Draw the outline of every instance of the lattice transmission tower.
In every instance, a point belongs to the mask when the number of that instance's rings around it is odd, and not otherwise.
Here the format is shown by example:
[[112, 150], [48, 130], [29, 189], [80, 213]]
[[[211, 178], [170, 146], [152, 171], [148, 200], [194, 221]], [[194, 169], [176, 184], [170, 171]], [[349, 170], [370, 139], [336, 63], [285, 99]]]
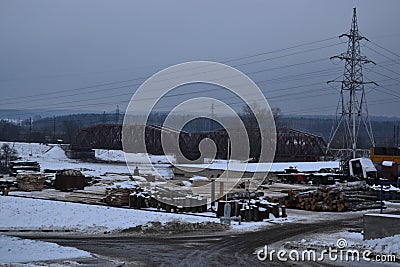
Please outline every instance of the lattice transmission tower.
[[[363, 65], [369, 63], [375, 64], [374, 62], [361, 55], [360, 48], [360, 41], [364, 39], [368, 42], [368, 39], [360, 35], [358, 28], [356, 11], [354, 7], [351, 28], [348, 33], [340, 35], [339, 38], [348, 37], [348, 51], [336, 56], [331, 57], [331, 59], [338, 59], [345, 61], [345, 65], [343, 78], [340, 82], [341, 88], [339, 100], [336, 111], [336, 116], [328, 143], [327, 148], [332, 154], [339, 158], [345, 159], [354, 158], [361, 155], [364, 150], [358, 148], [359, 137], [363, 129], [364, 129], [371, 145], [375, 145], [371, 124], [369, 119], [364, 85], [368, 83], [376, 83], [363, 81]], [[329, 83], [335, 81], [327, 81]]]

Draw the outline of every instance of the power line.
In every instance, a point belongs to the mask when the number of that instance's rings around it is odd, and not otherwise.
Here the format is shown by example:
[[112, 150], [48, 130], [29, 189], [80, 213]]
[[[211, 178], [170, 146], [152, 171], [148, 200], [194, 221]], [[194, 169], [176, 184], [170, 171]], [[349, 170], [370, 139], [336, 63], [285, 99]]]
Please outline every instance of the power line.
[[[247, 75], [252, 74], [265, 72], [277, 69], [290, 68], [296, 66], [302, 65], [309, 64], [326, 60], [326, 58], [322, 58], [322, 59], [313, 60], [309, 61], [292, 64], [277, 67], [255, 71], [247, 73]], [[64, 104], [74, 102], [79, 102], [98, 99], [107, 98], [105, 97], [97, 97], [99, 98], [83, 99], [74, 101], [70, 101], [64, 102], [66, 101], [55, 103], [50, 104], [52, 105], [45, 105], [48, 106], [59, 106], [60, 104]], [[24, 107], [29, 109], [36, 108], [40, 108], [44, 106], [42, 105], [38, 105], [36, 106]], [[113, 97], [116, 96], [132, 95], [132, 93], [125, 93], [127, 94], [113, 95]], [[116, 87], [116, 89], [122, 88], [125, 87], [125, 88], [130, 86], [122, 86], [120, 87]], [[224, 78], [220, 78], [220, 80], [226, 79], [232, 77], [222, 77]], [[13, 103], [11, 104], [14, 104], [21, 103], [19, 102], [21, 101], [17, 101]], [[102, 89], [101, 91], [106, 91], [106, 89]], [[27, 102], [27, 100], [23, 100], [22, 102]], [[51, 98], [48, 99], [54, 99], [55, 97], [51, 97]], [[80, 94], [73, 94], [76, 95], [82, 95]], [[8, 103], [6, 104], [10, 104], [12, 103]], [[60, 97], [56, 97], [57, 98], [59, 98]], [[141, 84], [136, 84], [139, 85]]]
[[396, 56], [400, 58], [400, 55], [380, 45], [372, 41], [369, 42], [380, 48], [388, 52], [388, 53], [392, 53], [391, 54]]
[[[146, 76], [142, 78], [132, 79], [123, 81], [108, 83], [103, 84], [99, 85], [90, 86], [79, 88], [63, 91], [68, 92], [72, 90], [87, 90], [81, 88], [86, 88], [90, 89], [102, 86], [110, 85], [115, 84], [147, 78]], [[259, 73], [265, 71], [269, 71], [283, 68], [288, 67], [296, 66], [304, 64], [308, 64], [320, 61], [325, 60], [325, 59], [304, 62], [295, 64], [262, 70], [251, 72], [254, 73]], [[127, 94], [121, 94], [119, 95], [107, 96], [103, 97], [99, 97], [85, 100], [80, 101], [91, 101], [106, 98], [129, 95]], [[103, 103], [99, 103], [99, 105], [104, 105], [116, 103], [124, 103], [128, 102], [124, 100], [122, 101], [118, 101]], [[279, 78], [263, 81], [259, 81], [259, 83], [265, 82], [266, 83], [274, 81], [279, 82]], [[128, 88], [136, 85], [125, 85], [127, 86], [114, 87], [117, 89]], [[283, 90], [290, 90], [290, 88], [298, 88], [302, 86], [297, 87], [295, 86], [284, 89], [286, 88], [281, 89], [277, 89], [276, 91]], [[98, 105], [98, 102], [93, 104], [77, 105], [80, 106], [85, 106]], [[109, 88], [97, 90], [93, 92], [112, 90]], [[64, 92], [53, 92], [51, 93], [45, 93], [48, 94], [59, 94]], [[314, 71], [314, 73], [325, 73], [323, 69], [322, 71]], [[87, 94], [84, 92], [80, 93], [74, 94], [75, 95]], [[59, 98], [59, 96], [56, 96], [49, 99]], [[302, 78], [301, 73], [297, 78]], [[74, 107], [78, 107], [76, 106], [68, 106], [67, 108]], [[268, 59], [264, 59], [264, 61], [272, 59], [270, 58]], [[27, 101], [18, 101], [21, 102], [29, 102]], [[293, 78], [297, 75], [292, 75]], [[89, 93], [94, 91], [92, 89]], [[248, 64], [247, 62], [242, 65]], [[326, 74], [330, 74], [327, 71]], [[304, 88], [307, 85], [303, 85]], [[39, 106], [43, 108], [43, 105]], [[286, 50], [285, 48], [281, 50]], [[313, 73], [312, 71], [308, 73]], [[42, 98], [38, 100], [43, 100]], [[279, 101], [286, 100], [283, 99]], [[18, 103], [17, 101], [13, 103]], [[281, 78], [284, 80], [284, 77]], [[65, 101], [62, 103], [65, 104]], [[72, 101], [75, 103], [76, 101]], [[237, 65], [240, 66], [241, 64]], [[306, 76], [303, 77], [307, 78]], [[332, 39], [334, 38], [329, 38]], [[300, 53], [302, 52], [297, 52]], [[291, 76], [286, 76], [289, 77]], [[296, 79], [291, 79], [294, 80]], [[141, 84], [136, 84], [139, 85]], [[183, 94], [178, 94], [181, 95]], [[28, 114], [30, 113], [25, 113]]]
[[[98, 84], [90, 86], [87, 86], [70, 89], [65, 90], [57, 92], [53, 92], [37, 94], [29, 95], [23, 97], [27, 98], [31, 97], [47, 95], [56, 94], [67, 92], [80, 91], [93, 88], [111, 85], [128, 82], [147, 79], [151, 76], [145, 76], [147, 77], [142, 77], [131, 79], [120, 81], [111, 82]], [[304, 46], [330, 40], [335, 38], [329, 38], [321, 40], [312, 42], [295, 46], [290, 47], [272, 51], [249, 56], [223, 62], [224, 63], [228, 63], [228, 62], [241, 60], [245, 58], [250, 58], [258, 56], [263, 55], [269, 54], [277, 52], [284, 51]], [[249, 62], [235, 65], [234, 67], [237, 67], [259, 62], [271, 60], [276, 58], [266, 58], [268, 59], [264, 59], [253, 62]], [[321, 47], [320, 47], [300, 52], [296, 52], [296, 54], [305, 53], [316, 50], [321, 49]], [[11, 98], [1, 99], [0, 102], [8, 100], [13, 100], [21, 98], [19, 97], [15, 97]], [[285, 55], [277, 57], [277, 58], [284, 57], [292, 55], [293, 54], [288, 54], [290, 55]], [[336, 44], [326, 46], [326, 47], [333, 46], [340, 44], [341, 43], [334, 43]]]

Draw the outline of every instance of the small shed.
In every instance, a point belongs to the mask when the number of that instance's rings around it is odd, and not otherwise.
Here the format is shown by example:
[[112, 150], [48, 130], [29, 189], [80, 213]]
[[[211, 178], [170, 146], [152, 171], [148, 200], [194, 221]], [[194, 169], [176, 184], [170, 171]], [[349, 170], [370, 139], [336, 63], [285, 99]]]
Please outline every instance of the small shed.
[[397, 177], [399, 176], [399, 164], [395, 162], [391, 161], [383, 161], [381, 165], [381, 169], [382, 177], [387, 179], [391, 181], [397, 181]]

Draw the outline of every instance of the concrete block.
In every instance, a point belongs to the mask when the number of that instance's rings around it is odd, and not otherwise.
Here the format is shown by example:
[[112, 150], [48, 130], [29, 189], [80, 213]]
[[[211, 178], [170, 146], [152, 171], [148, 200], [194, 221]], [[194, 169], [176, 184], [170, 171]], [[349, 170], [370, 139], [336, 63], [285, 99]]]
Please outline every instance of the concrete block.
[[365, 240], [372, 239], [381, 238], [395, 235], [400, 233], [400, 215], [386, 214], [365, 214], [363, 217], [363, 222], [364, 238]]

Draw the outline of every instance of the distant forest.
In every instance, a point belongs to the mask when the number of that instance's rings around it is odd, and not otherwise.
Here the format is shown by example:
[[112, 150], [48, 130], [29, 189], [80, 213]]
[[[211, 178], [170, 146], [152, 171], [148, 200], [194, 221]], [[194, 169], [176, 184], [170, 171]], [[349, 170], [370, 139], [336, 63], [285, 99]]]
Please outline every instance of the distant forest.
[[[0, 119], [0, 140], [12, 142], [14, 141], [37, 142], [57, 142], [70, 143], [74, 141], [75, 137], [79, 132], [83, 128], [98, 124], [121, 124], [123, 121], [123, 114], [77, 114], [43, 118], [37, 117], [20, 121]], [[276, 119], [276, 124], [278, 128], [286, 127], [304, 131], [322, 136], [326, 142], [328, 140], [332, 127], [333, 119], [324, 117], [319, 118], [315, 116], [311, 117], [285, 116], [279, 115]], [[399, 139], [399, 130], [400, 120], [384, 120], [380, 118], [375, 120], [371, 120], [375, 141], [377, 146], [395, 146]], [[184, 131], [193, 132], [216, 130], [222, 127], [217, 123], [205, 118], [199, 118], [187, 124], [184, 128]], [[166, 114], [162, 113], [154, 113], [149, 117], [148, 124], [161, 125], [166, 118]], [[361, 136], [360, 146], [365, 143], [364, 148], [368, 148], [366, 136]], [[249, 119], [242, 115], [242, 118], [245, 122]], [[178, 118], [183, 120], [186, 117], [183, 115]]]

